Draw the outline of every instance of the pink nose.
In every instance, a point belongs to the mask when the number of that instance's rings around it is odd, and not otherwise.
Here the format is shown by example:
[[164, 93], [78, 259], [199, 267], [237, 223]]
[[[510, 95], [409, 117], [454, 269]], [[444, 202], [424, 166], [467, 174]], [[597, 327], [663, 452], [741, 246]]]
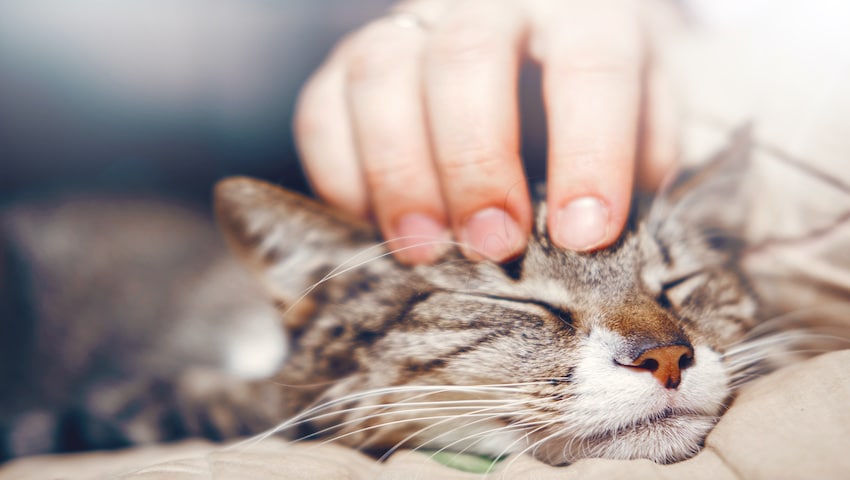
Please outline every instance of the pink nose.
[[681, 382], [681, 371], [691, 366], [693, 362], [694, 354], [693, 350], [690, 346], [676, 345], [657, 347], [645, 351], [638, 357], [634, 361], [631, 365], [624, 365], [630, 368], [640, 369], [649, 371], [665, 388], [672, 389], [676, 389]]

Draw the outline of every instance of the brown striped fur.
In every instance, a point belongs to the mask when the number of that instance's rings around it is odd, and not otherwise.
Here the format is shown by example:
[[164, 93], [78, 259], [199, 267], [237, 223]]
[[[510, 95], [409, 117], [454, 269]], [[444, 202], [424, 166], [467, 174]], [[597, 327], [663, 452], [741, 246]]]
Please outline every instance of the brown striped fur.
[[[211, 252], [197, 262], [211, 265], [204, 281], [171, 296], [182, 302], [152, 324], [161, 338], [193, 342], [209, 358], [215, 349], [201, 323], [217, 316], [232, 316], [224, 333], [229, 339], [261, 320], [252, 311], [270, 315], [287, 334], [287, 355], [282, 364], [269, 364], [272, 375], [248, 381], [215, 370], [191, 368], [192, 361], [177, 361], [138, 382], [129, 368], [114, 372], [107, 383], [74, 382], [75, 410], [84, 414], [72, 433], [94, 447], [167, 440], [193, 434], [218, 439], [277, 432], [293, 439], [323, 437], [369, 451], [389, 452], [399, 447], [445, 449], [493, 455], [528, 452], [551, 464], [566, 464], [585, 457], [647, 458], [660, 462], [678, 461], [696, 452], [738, 385], [763, 368], [749, 341], [763, 341], [756, 300], [738, 266], [746, 207], [739, 182], [747, 168], [750, 144], [746, 131], [737, 133], [723, 152], [698, 171], [684, 172], [651, 202], [643, 202], [619, 242], [606, 250], [585, 254], [560, 250], [548, 240], [543, 202], [527, 249], [521, 257], [504, 265], [467, 261], [453, 245], [435, 265], [411, 267], [396, 263], [372, 226], [306, 198], [261, 181], [244, 178], [226, 179], [215, 188], [215, 213], [229, 247], [260, 283], [267, 299], [264, 311], [248, 300], [230, 301], [236, 295], [256, 294], [261, 289], [232, 282], [239, 275]], [[110, 329], [123, 311], [157, 306], [160, 298], [129, 296], [133, 303], [97, 300], [98, 318], [77, 330], [93, 334]], [[189, 223], [178, 218], [162, 228], [163, 245], [152, 248], [186, 258], [204, 253], [212, 233], [201, 230], [182, 243], [166, 236]], [[112, 253], [112, 262], [127, 257], [127, 268], [117, 268], [133, 281], [140, 276], [132, 269], [154, 264], [136, 250]], [[10, 432], [26, 439], [41, 410], [12, 418]], [[235, 360], [254, 356], [260, 344], [242, 342]], [[150, 272], [151, 291], [177, 289]], [[8, 441], [12, 455], [35, 451], [24, 442]], [[141, 231], [129, 237], [143, 247], [154, 247]], [[145, 217], [125, 217], [135, 227], [154, 224]], [[185, 278], [160, 269], [157, 274], [168, 279]], [[50, 277], [49, 285], [75, 284]], [[181, 315], [195, 320], [183, 329]], [[63, 308], [54, 295], [53, 310]]]

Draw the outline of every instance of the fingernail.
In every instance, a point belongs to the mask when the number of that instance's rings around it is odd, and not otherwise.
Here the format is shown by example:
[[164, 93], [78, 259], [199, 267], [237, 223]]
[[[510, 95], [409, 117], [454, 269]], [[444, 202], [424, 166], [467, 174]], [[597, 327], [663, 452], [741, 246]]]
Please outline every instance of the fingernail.
[[578, 251], [587, 251], [599, 245], [606, 238], [608, 231], [609, 210], [599, 199], [592, 197], [582, 197], [572, 201], [556, 213], [554, 230], [552, 234], [554, 242], [562, 247]]
[[482, 257], [497, 261], [503, 261], [519, 254], [523, 246], [523, 233], [516, 221], [506, 212], [497, 208], [488, 208], [478, 212], [468, 220], [461, 233], [461, 239], [466, 246], [470, 257]]
[[446, 245], [445, 241], [449, 239], [448, 229], [442, 224], [428, 215], [416, 213], [411, 213], [401, 217], [395, 225], [396, 237], [392, 239], [393, 250], [399, 260], [409, 264], [421, 264], [433, 262], [445, 249]]

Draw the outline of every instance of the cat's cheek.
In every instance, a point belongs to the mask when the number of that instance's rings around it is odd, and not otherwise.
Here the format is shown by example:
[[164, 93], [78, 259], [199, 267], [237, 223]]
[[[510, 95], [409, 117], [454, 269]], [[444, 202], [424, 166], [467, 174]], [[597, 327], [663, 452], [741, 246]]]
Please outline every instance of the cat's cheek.
[[671, 397], [671, 407], [683, 409], [706, 415], [718, 415], [722, 409], [724, 402], [729, 394], [729, 376], [722, 362], [721, 355], [710, 348], [705, 346], [696, 346], [695, 350], [694, 365], [683, 372], [682, 383], [678, 390], [678, 395]]

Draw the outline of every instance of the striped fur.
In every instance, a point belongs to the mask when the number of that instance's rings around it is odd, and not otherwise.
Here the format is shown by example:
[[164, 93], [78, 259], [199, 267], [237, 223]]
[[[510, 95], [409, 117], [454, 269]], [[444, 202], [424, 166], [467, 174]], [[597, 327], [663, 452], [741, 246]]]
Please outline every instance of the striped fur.
[[[540, 220], [525, 255], [507, 265], [468, 262], [454, 248], [433, 266], [405, 267], [395, 263], [370, 227], [303, 198], [259, 181], [239, 177], [222, 182], [216, 190], [217, 214], [230, 245], [259, 276], [280, 308], [291, 339], [290, 356], [273, 382], [256, 382], [256, 388], [268, 390], [270, 385], [291, 385], [285, 391], [297, 393], [276, 411], [277, 419], [291, 418], [269, 430], [300, 438], [327, 437], [365, 450], [390, 451], [403, 446], [470, 451], [494, 456], [526, 451], [551, 464], [565, 464], [584, 457], [648, 458], [661, 463], [680, 460], [694, 454], [730, 398], [736, 373], [726, 362], [723, 351], [741, 341], [758, 322], [757, 304], [737, 266], [742, 209], [718, 204], [736, 200], [736, 179], [746, 167], [750, 144], [746, 133], [739, 133], [728, 148], [701, 171], [684, 174], [656, 199], [614, 247], [587, 255], [554, 248]], [[643, 353], [655, 347], [682, 345], [694, 354], [680, 359], [681, 382], [675, 389], [657, 382], [650, 370], [629, 366]], [[545, 219], [545, 204], [539, 204], [538, 216]]]

